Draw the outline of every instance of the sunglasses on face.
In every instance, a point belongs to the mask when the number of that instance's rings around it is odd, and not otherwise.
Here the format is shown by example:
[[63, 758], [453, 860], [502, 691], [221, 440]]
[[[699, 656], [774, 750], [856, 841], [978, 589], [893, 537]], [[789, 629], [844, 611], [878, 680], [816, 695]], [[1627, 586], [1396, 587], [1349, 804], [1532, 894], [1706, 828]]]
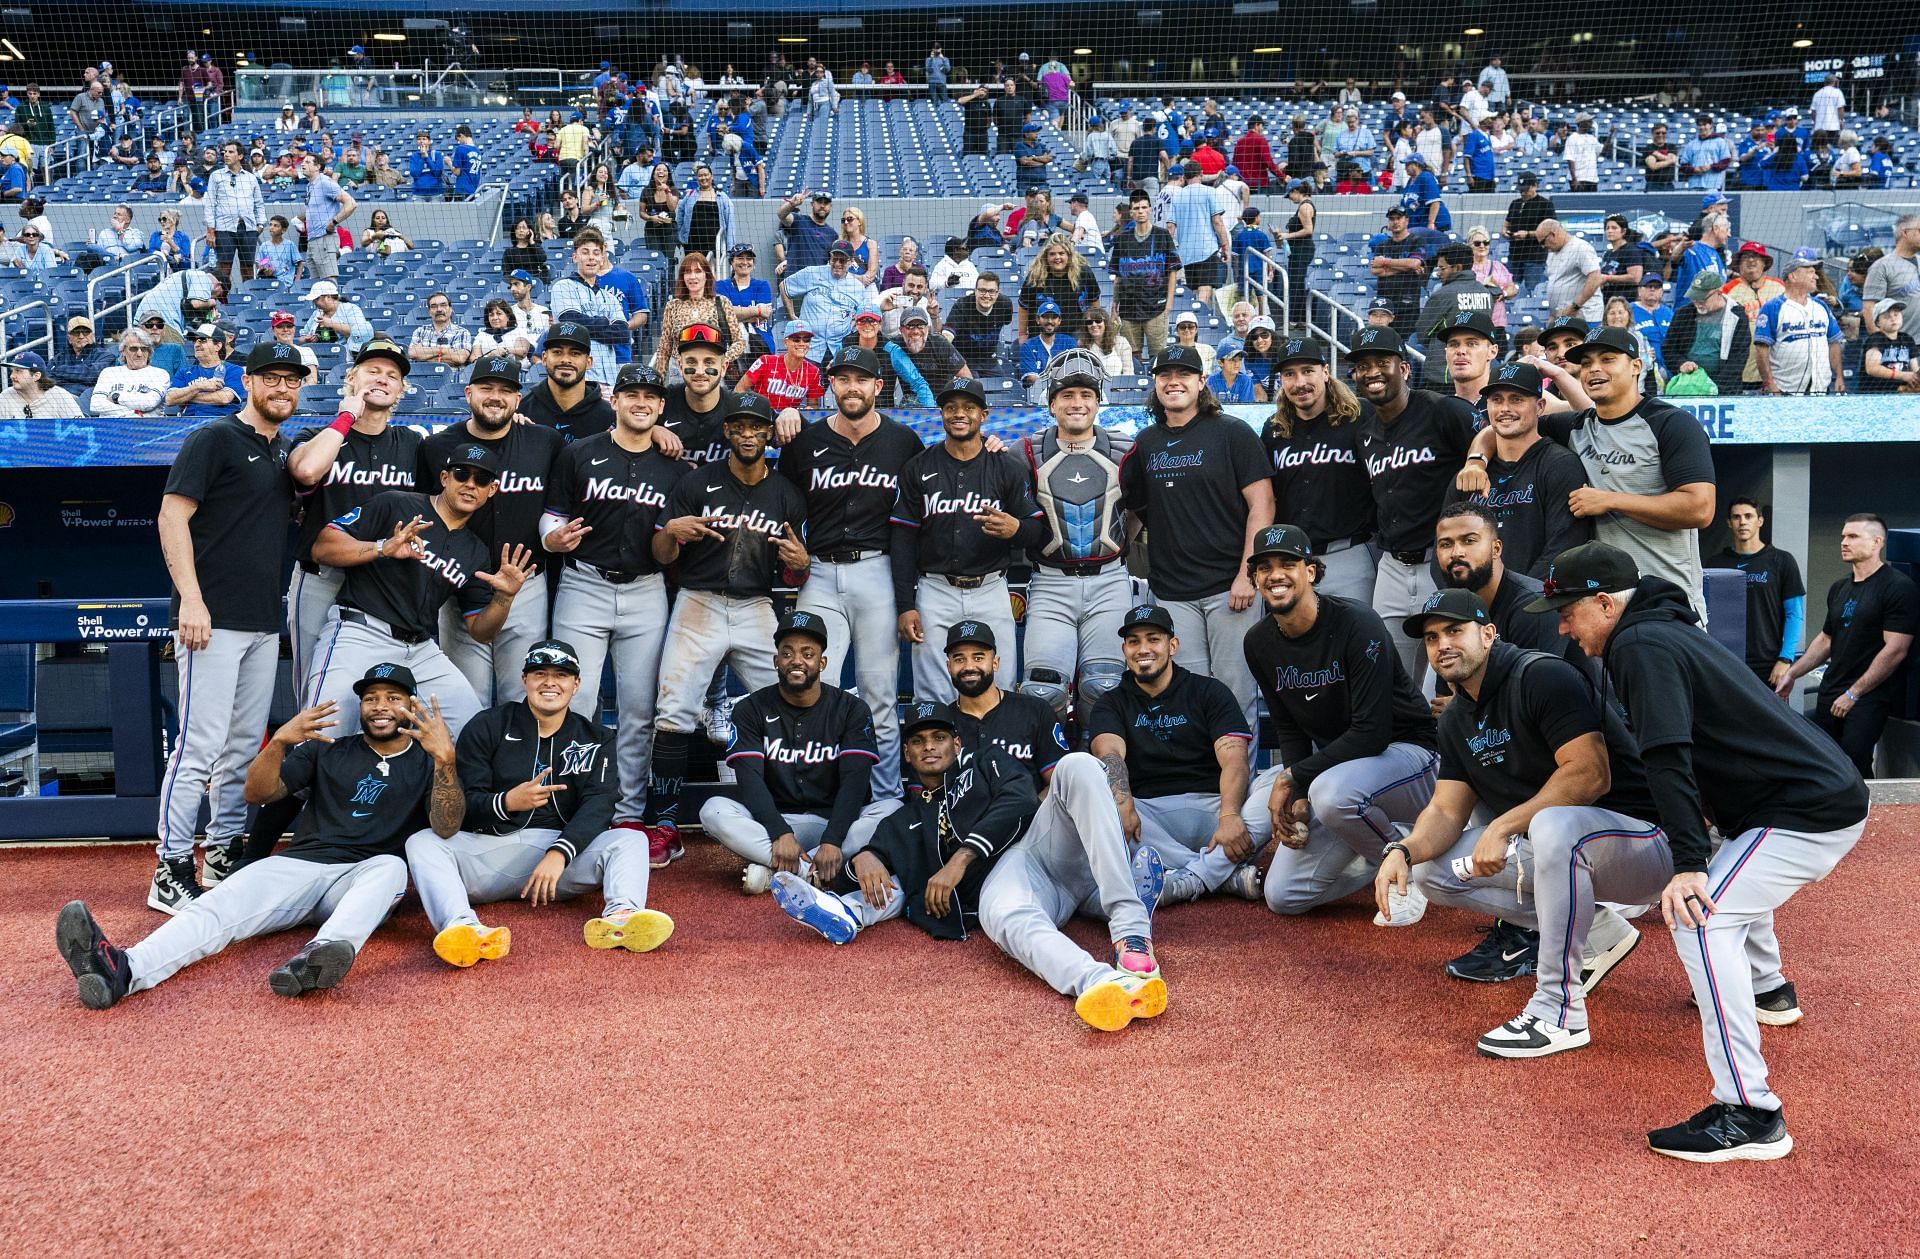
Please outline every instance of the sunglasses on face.
[[493, 472], [482, 469], [463, 466], [458, 466], [447, 469], [455, 481], [461, 483], [471, 483], [477, 486], [485, 486], [493, 484], [496, 478]]

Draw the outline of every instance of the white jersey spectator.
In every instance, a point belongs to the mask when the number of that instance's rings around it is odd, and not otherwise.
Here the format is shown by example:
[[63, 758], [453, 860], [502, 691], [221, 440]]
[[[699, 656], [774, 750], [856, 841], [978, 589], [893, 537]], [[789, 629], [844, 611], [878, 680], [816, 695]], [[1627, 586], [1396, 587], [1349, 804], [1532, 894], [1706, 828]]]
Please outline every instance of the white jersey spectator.
[[1752, 336], [1765, 393], [1800, 395], [1844, 392], [1844, 383], [1838, 374], [1843, 334], [1838, 318], [1814, 292], [1820, 261], [1818, 253], [1811, 249], [1797, 250], [1782, 278], [1787, 291], [1762, 305], [1755, 319]]
[[[1568, 167], [1570, 179], [1577, 185], [1597, 185], [1600, 150], [1598, 136], [1593, 132], [1591, 117], [1580, 114], [1577, 130], [1568, 135], [1563, 150], [1563, 157]], [[1583, 190], [1594, 190], [1590, 187]]]
[[1811, 123], [1813, 132], [1816, 137], [1824, 133], [1831, 143], [1843, 126], [1846, 101], [1844, 93], [1837, 83], [1837, 76], [1829, 75], [1821, 88], [1814, 93], [1811, 102]]
[[172, 382], [166, 370], [151, 365], [152, 342], [145, 333], [135, 328], [121, 337], [121, 361], [104, 369], [93, 387], [90, 403], [93, 416], [110, 418], [133, 418], [159, 414], [164, 406], [164, 398]]

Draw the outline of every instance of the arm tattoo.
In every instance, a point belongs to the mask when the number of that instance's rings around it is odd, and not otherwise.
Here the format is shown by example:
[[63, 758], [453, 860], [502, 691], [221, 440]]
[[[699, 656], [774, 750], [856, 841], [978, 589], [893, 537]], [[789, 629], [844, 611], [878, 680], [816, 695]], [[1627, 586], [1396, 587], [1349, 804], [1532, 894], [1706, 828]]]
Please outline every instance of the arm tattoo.
[[1130, 780], [1126, 764], [1123, 756], [1109, 752], [1100, 756], [1100, 761], [1105, 769], [1108, 782], [1116, 797], [1131, 794]]
[[443, 837], [449, 836], [458, 830], [464, 818], [466, 805], [455, 767], [449, 764], [435, 767], [432, 783], [429, 806], [429, 821], [433, 829]]

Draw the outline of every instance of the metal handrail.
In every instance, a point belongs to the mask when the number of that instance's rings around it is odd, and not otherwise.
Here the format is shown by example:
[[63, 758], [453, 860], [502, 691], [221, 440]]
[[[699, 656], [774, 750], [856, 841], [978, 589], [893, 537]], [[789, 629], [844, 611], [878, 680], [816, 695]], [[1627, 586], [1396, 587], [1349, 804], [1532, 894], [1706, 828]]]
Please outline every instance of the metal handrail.
[[[51, 358], [53, 354], [56, 323], [56, 313], [52, 305], [44, 299], [36, 299], [0, 311], [0, 359], [19, 351], [41, 349], [46, 357]], [[13, 319], [32, 313], [36, 308], [44, 312], [45, 320], [45, 331], [42, 335], [16, 345], [11, 342], [8, 331]]]
[[[1258, 292], [1267, 305], [1278, 307], [1281, 316], [1277, 323], [1282, 332], [1292, 325], [1292, 311], [1289, 275], [1282, 260], [1277, 260], [1266, 251], [1250, 247], [1243, 260], [1241, 279], [1243, 290]], [[1256, 257], [1263, 262], [1265, 277], [1278, 277], [1279, 287], [1277, 298], [1270, 279], [1253, 280], [1251, 263]]]
[[[87, 278], [86, 303], [89, 319], [97, 329], [105, 327], [104, 320], [107, 316], [129, 308], [169, 274], [164, 258], [157, 254], [142, 254], [110, 269], [98, 269]], [[117, 279], [124, 279], [124, 295], [104, 306], [99, 304], [101, 289], [108, 283]], [[136, 286], [135, 274], [140, 268], [152, 266], [156, 272], [153, 284], [141, 288]]]
[[[1328, 343], [1330, 368], [1337, 372], [1339, 359], [1349, 341], [1340, 331], [1342, 316], [1351, 323], [1356, 333], [1366, 325], [1363, 316], [1324, 293], [1308, 289], [1304, 295], [1301, 323], [1310, 333]], [[1288, 319], [1279, 326], [1284, 329], [1291, 323], [1292, 315], [1287, 289], [1289, 278], [1282, 263], [1265, 251], [1253, 249], [1248, 251], [1249, 260], [1256, 255], [1264, 262], [1267, 276], [1278, 276], [1281, 283], [1277, 301]], [[1271, 303], [1275, 300], [1274, 290], [1265, 280], [1255, 281], [1246, 273], [1243, 282], [1248, 290], [1259, 293]], [[1408, 345], [1403, 354], [1412, 363], [1423, 366], [1428, 356], [1423, 352]], [[1323, 325], [1316, 316], [1315, 302], [1323, 303], [1326, 308], [1326, 319]]]

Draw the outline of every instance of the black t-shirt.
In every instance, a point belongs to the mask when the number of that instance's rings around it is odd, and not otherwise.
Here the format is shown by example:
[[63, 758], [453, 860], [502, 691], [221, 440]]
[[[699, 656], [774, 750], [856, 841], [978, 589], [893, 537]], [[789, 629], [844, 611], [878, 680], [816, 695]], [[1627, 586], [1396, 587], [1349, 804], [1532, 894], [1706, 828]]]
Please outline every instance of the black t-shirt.
[[1220, 765], [1213, 746], [1220, 737], [1252, 739], [1246, 718], [1226, 685], [1215, 678], [1190, 672], [1177, 665], [1170, 665], [1171, 679], [1158, 696], [1148, 696], [1130, 674], [1097, 701], [1088, 723], [1089, 736], [1113, 735], [1126, 741], [1126, 760], [1133, 796], [1149, 799], [1185, 793], [1218, 794]]
[[998, 294], [990, 311], [982, 312], [973, 298], [965, 297], [955, 304], [945, 323], [945, 330], [952, 334], [952, 344], [976, 376], [994, 375], [998, 362], [1000, 333], [1012, 319], [1012, 304], [1005, 294]]
[[439, 608], [450, 598], [457, 598], [464, 617], [482, 612], [492, 598], [492, 588], [474, 577], [479, 571], [493, 571], [490, 549], [469, 528], [449, 529], [426, 495], [402, 491], [385, 491], [330, 523], [359, 541], [376, 542], [391, 536], [396, 526], [419, 515], [428, 523], [418, 540], [423, 553], [416, 559], [378, 558], [369, 563], [347, 568], [340, 604], [379, 618], [401, 632], [428, 638], [437, 632]]
[[[1819, 688], [1820, 703], [1828, 704], [1861, 677], [1884, 645], [1884, 633], [1915, 634], [1920, 625], [1920, 594], [1911, 578], [1885, 563], [1864, 581], [1855, 581], [1850, 574], [1831, 585], [1827, 598], [1827, 614], [1823, 629], [1832, 643], [1827, 668]], [[1905, 661], [1888, 681], [1875, 689], [1892, 698], [1903, 690], [1892, 683], [1905, 677]]]
[[[1607, 249], [1601, 257], [1600, 272], [1606, 276], [1622, 276], [1628, 274], [1633, 266], [1637, 265], [1643, 268], [1642, 277], [1659, 273], [1661, 260], [1652, 246], [1642, 242], [1625, 242], [1619, 246]], [[1607, 285], [1614, 295], [1625, 292], [1625, 285]]]
[[553, 463], [566, 441], [557, 430], [538, 425], [511, 424], [503, 435], [492, 439], [473, 436], [465, 423], [451, 425], [427, 438], [421, 445], [421, 482], [437, 493], [448, 454], [461, 445], [478, 444], [494, 453], [501, 465], [493, 497], [473, 516], [468, 528], [485, 543], [491, 556], [497, 557], [504, 545], [522, 545], [540, 554], [540, 522], [546, 507], [548, 481]]
[[651, 446], [635, 454], [617, 444], [613, 432], [603, 432], [569, 444], [558, 454], [549, 480], [544, 531], [577, 517], [583, 519], [590, 530], [571, 554], [573, 560], [618, 573], [646, 574], [661, 571], [651, 552], [652, 538], [671, 489], [690, 469], [684, 462], [670, 459]]
[[1371, 404], [1361, 401], [1362, 415], [1355, 420], [1335, 425], [1325, 415], [1292, 423], [1292, 436], [1283, 436], [1272, 421], [1263, 431], [1263, 442], [1272, 465], [1277, 521], [1297, 523], [1304, 528], [1317, 551], [1334, 542], [1369, 539], [1375, 531], [1376, 514], [1367, 471], [1360, 453], [1360, 442], [1373, 414]]
[[1037, 791], [1045, 786], [1046, 775], [1068, 750], [1065, 734], [1050, 705], [1034, 696], [1002, 690], [1000, 700], [982, 719], [974, 717], [955, 705], [956, 733], [968, 749], [976, 751], [984, 745], [996, 749], [1017, 762], [1033, 775]]
[[[281, 607], [286, 567], [284, 545], [292, 502], [292, 483], [284, 467], [289, 449], [283, 438], [265, 438], [236, 416], [215, 418], [187, 434], [167, 478], [163, 493], [191, 499], [198, 505], [189, 523], [197, 580], [214, 628], [253, 633], [278, 632], [284, 620]], [[171, 612], [177, 623], [179, 596], [176, 589]]]
[[710, 525], [724, 536], [719, 540], [702, 538], [683, 544], [674, 570], [679, 588], [732, 595], [769, 597], [781, 573], [775, 542], [789, 526], [798, 537], [805, 524], [805, 501], [789, 481], [770, 472], [751, 487], [737, 480], [729, 462], [693, 469], [676, 483], [656, 524], [656, 532], [677, 517], [692, 515], [720, 517]]
[[[1644, 157], [1641, 163], [1645, 186], [1649, 189], [1669, 189], [1675, 187], [1679, 168], [1677, 164], [1665, 166], [1657, 170], [1645, 167]], [[1649, 144], [1647, 152], [1650, 154], [1656, 152], [1668, 155], [1675, 155], [1677, 151], [1670, 141], [1657, 144]]]
[[[300, 493], [303, 514], [295, 557], [303, 564], [311, 563], [312, 542], [328, 523], [385, 490], [437, 492], [440, 484], [437, 474], [430, 484], [421, 481], [420, 450], [424, 437], [419, 429], [390, 423], [382, 432], [370, 436], [350, 429], [325, 478], [317, 486]], [[315, 426], [300, 434], [294, 445], [302, 445], [327, 428]]]
[[670, 386], [658, 425], [680, 438], [685, 447], [682, 458], [698, 465], [725, 462], [730, 450], [724, 440], [720, 416], [725, 399], [724, 389], [716, 394], [714, 408], [704, 412], [693, 409], [683, 384]]
[[[1166, 313], [1168, 304], [1168, 273], [1179, 268], [1178, 252], [1171, 234], [1161, 227], [1153, 227], [1143, 240], [1134, 226], [1129, 224], [1113, 236], [1109, 261], [1114, 279], [1115, 315], [1128, 322], [1148, 322]], [[1144, 352], [1144, 347], [1135, 347], [1137, 352]]]
[[1594, 528], [1592, 519], [1573, 516], [1568, 506], [1569, 494], [1586, 484], [1585, 467], [1573, 452], [1555, 442], [1541, 438], [1513, 462], [1490, 457], [1485, 469], [1491, 485], [1487, 492], [1472, 495], [1470, 500], [1492, 512], [1503, 546], [1503, 561], [1510, 569], [1543, 578], [1555, 557], [1570, 547], [1592, 540]]
[[1742, 554], [1728, 547], [1704, 563], [1706, 568], [1735, 569], [1746, 574], [1746, 659], [1750, 667], [1770, 669], [1777, 660], [1791, 660], [1798, 655], [1799, 644], [1784, 645], [1785, 601], [1807, 594], [1796, 560], [1791, 554], [1771, 545], [1764, 545], [1753, 554]]
[[1137, 185], [1160, 177], [1160, 160], [1163, 149], [1155, 128], [1149, 128], [1131, 142], [1126, 153], [1129, 179]]
[[800, 490], [806, 504], [806, 543], [811, 554], [864, 550], [887, 551], [891, 543], [891, 513], [899, 490], [899, 476], [906, 463], [923, 449], [921, 440], [911, 429], [883, 415], [875, 429], [857, 443], [851, 442], [826, 421], [809, 424], [782, 450], [775, 470]]
[[[1389, 302], [1398, 310], [1411, 314], [1417, 313], [1427, 278], [1426, 272], [1394, 272], [1375, 278], [1376, 296]], [[1405, 237], [1397, 241], [1383, 235], [1373, 243], [1373, 256], [1390, 259], [1427, 258], [1428, 252], [1418, 234], [1410, 231]]]
[[1315, 147], [1313, 134], [1308, 130], [1291, 133], [1285, 143], [1285, 175], [1290, 180], [1310, 178], [1315, 159]]
[[1244, 490], [1271, 475], [1271, 463], [1258, 435], [1239, 419], [1224, 414], [1199, 418], [1177, 429], [1157, 421], [1141, 429], [1120, 470], [1124, 504], [1142, 518], [1149, 530], [1150, 582], [1157, 598], [1178, 601], [1203, 599], [1226, 591], [1242, 571], [1248, 510]]
[[1390, 423], [1375, 413], [1360, 439], [1378, 515], [1380, 546], [1390, 552], [1424, 551], [1432, 548], [1439, 512], [1452, 493], [1453, 481], [1465, 459], [1476, 431], [1474, 409], [1459, 398], [1441, 396], [1425, 390], [1410, 390], [1404, 410]]
[[1321, 773], [1339, 764], [1380, 754], [1395, 741], [1433, 747], [1434, 724], [1430, 709], [1411, 682], [1380, 616], [1364, 603], [1321, 594], [1315, 625], [1296, 639], [1283, 634], [1273, 616], [1265, 616], [1247, 634], [1243, 646], [1247, 665], [1267, 700], [1282, 759], [1302, 792]]
[[[1916, 344], [1904, 330], [1893, 339], [1875, 330], [1866, 339], [1863, 346], [1863, 364], [1865, 354], [1878, 350], [1882, 367], [1898, 371], [1912, 370], [1916, 364]], [[1893, 393], [1901, 387], [1900, 382], [1871, 375], [1863, 367], [1858, 377], [1857, 389], [1864, 393]]]
[[[754, 692], [738, 702], [733, 711], [734, 736], [724, 756], [729, 763], [744, 759], [758, 760], [763, 780], [779, 812], [825, 815], [831, 811], [840, 788], [843, 758], [859, 758], [872, 765], [878, 758], [870, 711], [862, 700], [842, 689], [824, 684], [814, 705], [802, 707], [787, 702], [775, 685]], [[780, 822], [773, 834], [783, 834], [787, 827]]]
[[966, 361], [944, 336], [930, 333], [920, 352], [912, 351], [903, 341], [901, 347], [926, 382], [928, 388], [937, 397], [957, 376]]
[[[1019, 302], [1031, 320], [1042, 297], [1051, 297], [1060, 308], [1062, 315], [1059, 331], [1074, 338], [1078, 342], [1084, 342], [1086, 338], [1084, 316], [1085, 309], [1099, 304], [1101, 296], [1099, 283], [1091, 268], [1084, 268], [1077, 286], [1065, 275], [1045, 275], [1041, 284], [1023, 284]], [[1037, 332], [1038, 323], [1030, 323], [1030, 328]]]
[[536, 423], [557, 430], [567, 442], [610, 430], [615, 419], [611, 403], [603, 396], [598, 382], [586, 381], [582, 400], [571, 408], [563, 410], [555, 400], [549, 384], [544, 380], [525, 393], [519, 409], [520, 413]]
[[[1553, 202], [1544, 195], [1531, 198], [1517, 197], [1510, 201], [1505, 218], [1507, 229], [1513, 232], [1534, 232], [1541, 222], [1556, 215]], [[1509, 265], [1516, 270], [1523, 265], [1545, 263], [1545, 249], [1536, 237], [1511, 240], [1509, 246]]]
[[990, 96], [993, 106], [994, 120], [999, 130], [998, 147], [1001, 152], [1010, 152], [1022, 133], [1022, 129], [1030, 113], [1031, 101], [1023, 92], [1017, 90], [1011, 96], [1003, 94]]
[[[927, 447], [907, 461], [901, 470], [899, 495], [893, 509], [893, 573], [898, 611], [915, 607], [914, 593], [920, 574], [982, 576], [1003, 573], [1025, 548], [1041, 542], [1045, 525], [1034, 498], [1030, 472], [1022, 458], [1011, 450], [983, 451], [968, 460], [957, 459], [942, 443]], [[1004, 511], [1022, 522], [1020, 531], [1010, 540], [989, 536], [974, 515], [989, 510]]]
[[305, 741], [285, 754], [280, 777], [290, 793], [308, 792], [308, 802], [297, 823], [294, 838], [281, 855], [324, 864], [353, 863], [384, 854], [402, 855], [407, 837], [427, 825], [427, 805], [433, 773], [433, 760], [416, 744], [410, 742], [400, 751], [382, 758], [361, 735], [331, 743]]

